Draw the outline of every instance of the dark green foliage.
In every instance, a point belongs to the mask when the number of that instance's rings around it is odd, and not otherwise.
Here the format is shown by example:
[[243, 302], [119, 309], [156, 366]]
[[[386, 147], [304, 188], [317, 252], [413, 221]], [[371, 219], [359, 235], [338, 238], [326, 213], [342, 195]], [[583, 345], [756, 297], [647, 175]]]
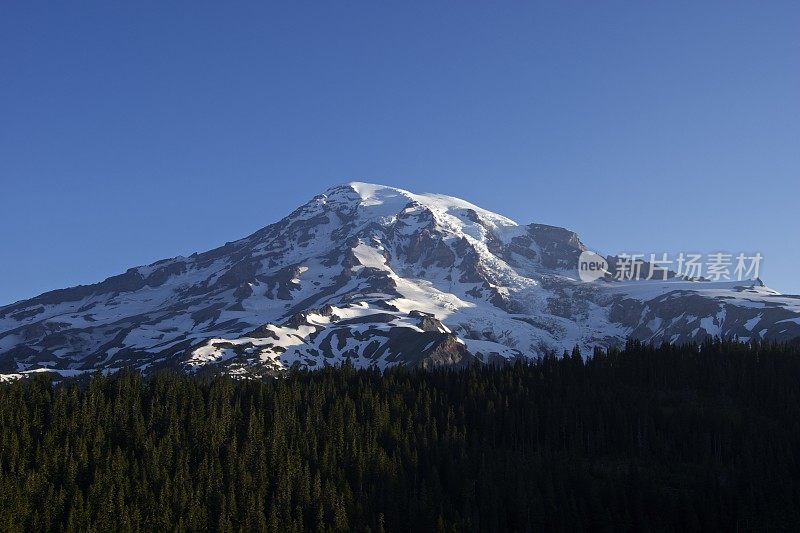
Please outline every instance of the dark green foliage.
[[800, 348], [791, 345], [716, 343], [694, 346], [654, 348], [630, 342], [624, 351], [597, 352], [585, 362], [579, 353], [501, 368], [475, 367], [459, 372], [391, 370], [384, 373], [348, 368], [296, 373], [264, 384], [220, 379], [206, 381], [162, 373], [147, 381], [130, 372], [111, 378], [96, 376], [84, 385], [52, 386], [46, 379], [0, 386], [0, 522], [5, 530], [214, 530], [311, 531], [626, 530], [795, 530], [800, 522]]

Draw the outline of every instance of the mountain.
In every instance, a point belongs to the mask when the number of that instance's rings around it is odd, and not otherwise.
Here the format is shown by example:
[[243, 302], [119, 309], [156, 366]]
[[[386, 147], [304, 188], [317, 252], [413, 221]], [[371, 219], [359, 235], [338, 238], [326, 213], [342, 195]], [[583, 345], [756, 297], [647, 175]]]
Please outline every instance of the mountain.
[[786, 340], [800, 336], [800, 297], [780, 295], [757, 280], [745, 282], [712, 282], [672, 276], [664, 281], [615, 281], [607, 275], [591, 283], [580, 281], [577, 269], [579, 255], [588, 250], [573, 231], [540, 224], [523, 225], [456, 198], [435, 194], [415, 194], [396, 188], [356, 182], [329, 189], [285, 217], [245, 238], [204, 253], [158, 261], [92, 285], [57, 290], [0, 308], [0, 370], [6, 379], [49, 369], [65, 376], [131, 366], [147, 371], [169, 365], [189, 372], [212, 371], [244, 376], [272, 375], [293, 365], [315, 368], [350, 361], [357, 366], [417, 365], [422, 367], [467, 365], [477, 360], [487, 363], [581, 347], [620, 345], [628, 336], [654, 342], [699, 341], [708, 336]]

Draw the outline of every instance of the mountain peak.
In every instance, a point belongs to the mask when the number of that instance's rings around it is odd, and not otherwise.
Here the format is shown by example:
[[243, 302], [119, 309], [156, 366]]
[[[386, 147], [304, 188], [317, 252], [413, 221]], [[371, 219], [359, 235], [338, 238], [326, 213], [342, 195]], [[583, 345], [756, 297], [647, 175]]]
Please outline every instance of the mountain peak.
[[126, 366], [149, 370], [163, 365], [188, 369], [219, 368], [231, 373], [276, 372], [296, 364], [310, 368], [350, 361], [357, 365], [383, 367], [399, 364], [466, 364], [562, 352], [564, 348], [620, 345], [629, 336], [653, 342], [696, 341], [710, 335], [784, 339], [800, 334], [800, 300], [721, 284], [672, 281], [648, 285], [579, 282], [576, 267], [584, 246], [573, 231], [539, 224], [522, 225], [459, 198], [356, 181], [327, 189], [283, 219], [247, 237], [205, 253], [154, 263], [92, 285], [56, 291], [0, 308], [0, 371], [11, 374], [49, 368], [65, 375]]
[[353, 205], [368, 218], [376, 218], [397, 216], [410, 207], [418, 206], [431, 212], [438, 221], [444, 222], [445, 226], [461, 226], [466, 222], [479, 222], [486, 226], [502, 228], [519, 226], [516, 222], [506, 217], [482, 208], [472, 203], [457, 197], [434, 193], [414, 193], [401, 188], [359, 181], [352, 181], [346, 184], [332, 187], [316, 198], [324, 198], [324, 202], [338, 202]]

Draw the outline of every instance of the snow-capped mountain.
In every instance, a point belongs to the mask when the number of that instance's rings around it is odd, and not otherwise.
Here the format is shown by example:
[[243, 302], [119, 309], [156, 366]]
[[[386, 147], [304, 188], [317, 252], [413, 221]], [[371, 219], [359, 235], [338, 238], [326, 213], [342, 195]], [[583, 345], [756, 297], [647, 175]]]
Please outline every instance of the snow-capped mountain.
[[417, 365], [465, 365], [475, 360], [493, 362], [569, 349], [620, 344], [629, 336], [655, 342], [700, 340], [709, 335], [787, 339], [800, 336], [800, 297], [781, 295], [758, 282], [704, 282], [673, 278], [666, 281], [580, 281], [577, 271], [578, 257], [586, 248], [572, 230], [537, 224], [523, 225], [456, 198], [434, 194], [415, 194], [395, 188], [356, 182], [329, 189], [281, 220], [245, 238], [204, 253], [169, 259], [133, 269], [96, 284], [53, 291], [0, 308], [0, 370], [7, 378], [47, 368], [66, 375], [131, 366], [145, 370], [172, 365], [192, 372], [207, 369], [245, 375], [271, 374], [296, 364], [312, 368], [349, 361], [358, 366]]

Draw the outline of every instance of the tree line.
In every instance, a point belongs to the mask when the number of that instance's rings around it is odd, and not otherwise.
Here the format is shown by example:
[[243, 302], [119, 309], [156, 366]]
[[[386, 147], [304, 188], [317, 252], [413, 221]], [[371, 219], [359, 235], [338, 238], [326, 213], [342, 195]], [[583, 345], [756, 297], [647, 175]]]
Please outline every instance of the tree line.
[[0, 386], [0, 521], [4, 530], [101, 531], [422, 531], [641, 530], [797, 530], [800, 519], [800, 346], [787, 343], [741, 343], [715, 340], [701, 345], [649, 346], [630, 340], [624, 349], [598, 350], [586, 357], [578, 351], [499, 367], [475, 366], [463, 370], [355, 369], [348, 365], [315, 371], [294, 370], [282, 378], [260, 382], [224, 378], [199, 379], [165, 371], [147, 378], [126, 370], [110, 378], [96, 375], [83, 382], [54, 384], [44, 377]]

